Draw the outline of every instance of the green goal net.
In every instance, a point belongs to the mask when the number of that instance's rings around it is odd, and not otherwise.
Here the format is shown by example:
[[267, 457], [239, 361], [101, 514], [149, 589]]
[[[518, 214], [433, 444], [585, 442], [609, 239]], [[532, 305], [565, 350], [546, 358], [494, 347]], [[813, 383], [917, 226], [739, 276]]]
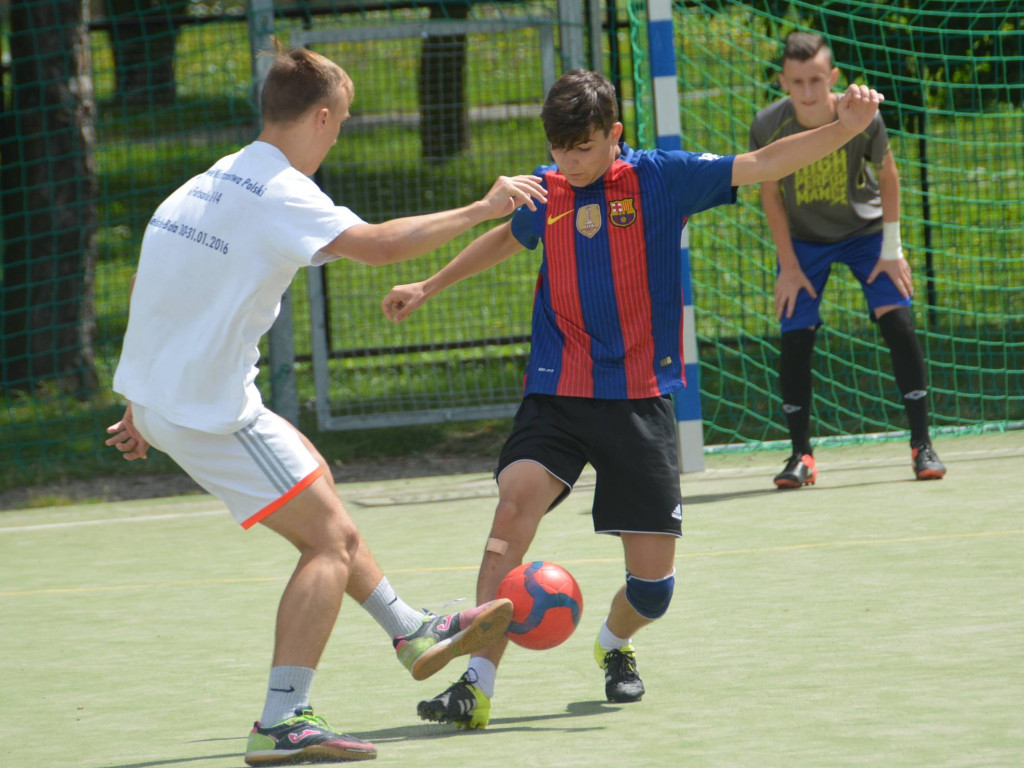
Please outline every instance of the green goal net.
[[[1017, 2], [777, 2], [675, 2], [676, 53], [684, 149], [722, 153], [746, 151], [749, 126], [756, 111], [782, 95], [776, 81], [783, 40], [790, 30], [818, 31], [828, 39], [842, 73], [840, 83], [869, 82], [888, 96], [882, 110], [901, 177], [903, 241], [915, 278], [914, 315], [929, 368], [933, 431], [1019, 428], [1024, 417], [1024, 43], [1024, 4]], [[706, 444], [755, 446], [787, 437], [777, 386], [779, 331], [773, 308], [775, 252], [755, 188], [740, 191], [740, 205], [699, 215], [692, 221], [690, 238]], [[825, 293], [814, 362], [815, 392], [812, 432], [824, 439], [903, 434], [906, 424], [884, 342], [869, 318], [859, 285], [846, 269], [834, 269]], [[650, 133], [650, 104], [640, 101], [638, 122]], [[633, 25], [641, 24], [639, 6], [633, 5]]]

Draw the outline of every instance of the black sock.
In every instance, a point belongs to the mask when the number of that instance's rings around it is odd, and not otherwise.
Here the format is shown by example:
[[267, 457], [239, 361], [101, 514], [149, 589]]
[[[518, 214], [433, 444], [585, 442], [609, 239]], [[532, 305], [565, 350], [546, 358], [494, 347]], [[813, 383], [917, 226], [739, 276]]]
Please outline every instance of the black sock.
[[889, 349], [894, 375], [906, 412], [910, 428], [912, 445], [930, 444], [929, 431], [929, 411], [927, 389], [927, 372], [922, 350], [915, 332], [913, 317], [909, 309], [902, 307], [887, 313], [878, 319], [879, 329]]
[[808, 328], [783, 333], [781, 339], [780, 380], [780, 392], [783, 402], [783, 408], [794, 452], [812, 454], [810, 442], [810, 410], [812, 395], [811, 361], [815, 339], [816, 329]]

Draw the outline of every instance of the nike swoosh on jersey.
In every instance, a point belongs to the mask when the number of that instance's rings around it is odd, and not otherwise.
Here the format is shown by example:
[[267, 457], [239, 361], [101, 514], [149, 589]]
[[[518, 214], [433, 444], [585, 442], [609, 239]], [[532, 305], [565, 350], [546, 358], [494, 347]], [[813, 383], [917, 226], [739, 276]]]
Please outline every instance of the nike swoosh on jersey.
[[573, 213], [573, 210], [570, 210], [557, 215], [553, 217], [549, 215], [547, 218], [547, 225], [550, 226], [552, 225], [562, 218]]

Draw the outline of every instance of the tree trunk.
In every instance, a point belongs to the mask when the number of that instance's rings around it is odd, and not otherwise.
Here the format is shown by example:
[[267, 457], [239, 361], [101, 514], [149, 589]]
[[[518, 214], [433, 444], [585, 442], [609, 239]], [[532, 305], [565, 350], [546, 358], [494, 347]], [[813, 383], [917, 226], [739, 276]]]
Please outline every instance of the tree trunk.
[[[469, 147], [469, 136], [467, 102], [465, 93], [466, 35], [429, 35], [422, 42], [419, 93], [421, 117], [421, 152], [424, 159], [432, 161], [442, 161]], [[450, 2], [443, 5], [430, 5], [430, 19], [453, 19], [464, 20], [469, 17], [470, 3]]]
[[3, 283], [0, 287], [0, 380], [5, 390], [29, 390], [43, 380], [57, 380], [65, 390], [87, 396], [97, 385], [92, 349], [95, 322], [92, 299], [95, 262], [96, 182], [91, 158], [94, 144], [93, 108], [87, 28], [87, 0], [14, 0], [10, 3], [11, 113], [3, 115], [0, 136], [0, 169]]
[[108, 17], [111, 22], [111, 43], [115, 67], [116, 97], [121, 103], [140, 106], [174, 103], [176, 87], [174, 68], [176, 39], [178, 31], [175, 19], [187, 10], [187, 0], [107, 0]]

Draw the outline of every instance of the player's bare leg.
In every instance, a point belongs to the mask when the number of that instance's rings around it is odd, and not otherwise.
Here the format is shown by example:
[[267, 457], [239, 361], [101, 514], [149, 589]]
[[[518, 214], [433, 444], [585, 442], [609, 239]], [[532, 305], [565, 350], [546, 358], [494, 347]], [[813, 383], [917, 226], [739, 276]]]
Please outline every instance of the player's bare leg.
[[[289, 715], [267, 718], [266, 714], [254, 726], [248, 741], [245, 758], [248, 765], [276, 764], [286, 759], [353, 760], [376, 757], [374, 744], [335, 731], [309, 707], [308, 694], [313, 675], [337, 619], [351, 566], [359, 547], [359, 533], [327, 479], [322, 476], [264, 520], [263, 524], [289, 541], [300, 551], [299, 561], [279, 602], [268, 704], [263, 712], [272, 711], [276, 696], [294, 697], [297, 704]], [[299, 691], [292, 685], [276, 694], [274, 686], [275, 674], [283, 672], [305, 682]]]
[[[439, 671], [453, 659], [484, 647], [503, 637], [512, 616], [511, 601], [493, 601], [443, 616], [427, 611], [419, 611], [412, 608], [395, 593], [364, 539], [360, 537], [357, 551], [349, 566], [346, 593], [357, 601], [389, 633], [399, 661], [405, 666], [416, 680], [423, 680]], [[308, 438], [296, 429], [297, 434], [320, 465], [326, 477], [331, 478], [330, 466]]]
[[291, 542], [300, 551], [300, 559], [282, 596], [278, 612], [273, 665], [307, 666], [315, 669], [336, 621], [348, 580], [349, 570], [359, 548], [360, 538], [356, 527], [334, 492], [334, 488], [324, 477], [320, 478], [263, 521], [264, 525]]
[[[635, 533], [624, 533], [620, 535], [623, 546], [627, 571], [635, 577], [652, 581], [661, 579], [673, 573], [677, 537], [664, 534]], [[630, 638], [643, 627], [651, 623], [654, 619], [646, 618], [636, 611], [626, 598], [624, 585], [613, 598], [607, 621], [610, 630], [620, 637]]]
[[[498, 477], [499, 499], [478, 574], [477, 587], [477, 603], [493, 599], [501, 582], [509, 571], [521, 564], [545, 513], [565, 489], [565, 485], [554, 477], [541, 465], [532, 461], [519, 461], [505, 468]], [[488, 658], [497, 666], [507, 644], [507, 638], [476, 655]]]
[[[533, 539], [540, 521], [551, 505], [565, 489], [565, 485], [535, 461], [520, 461], [507, 466], [498, 477], [499, 498], [478, 576], [477, 587], [477, 603], [483, 603], [492, 599], [505, 575], [521, 563]], [[503, 636], [499, 641], [473, 654], [467, 672], [449, 688], [434, 698], [420, 702], [417, 711], [421, 718], [438, 722], [453, 723], [460, 728], [474, 729], [485, 728], [488, 722], [497, 666], [509, 641]]]

